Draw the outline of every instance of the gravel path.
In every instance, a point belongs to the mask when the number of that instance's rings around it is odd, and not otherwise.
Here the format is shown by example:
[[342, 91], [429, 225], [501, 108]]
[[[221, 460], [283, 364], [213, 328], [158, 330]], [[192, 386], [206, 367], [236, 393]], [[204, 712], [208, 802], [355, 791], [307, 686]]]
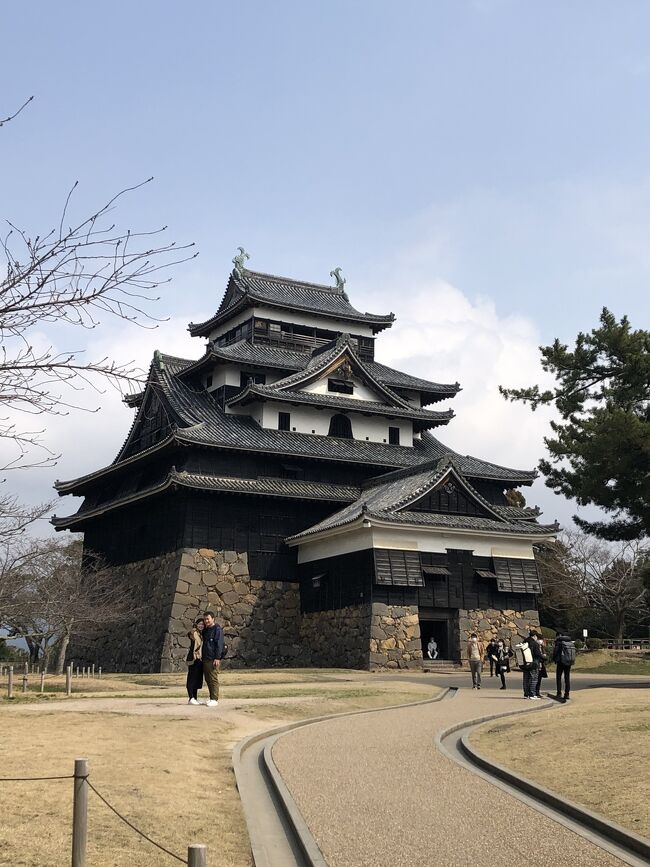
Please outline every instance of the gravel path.
[[445, 867], [471, 867], [481, 864], [537, 863], [563, 867], [620, 867], [624, 862], [446, 758], [434, 745], [434, 734], [459, 722], [495, 713], [520, 710], [529, 703], [496, 692], [463, 690], [453, 699], [421, 706], [369, 713], [327, 721], [296, 730], [278, 740], [273, 749], [273, 758], [330, 867], [412, 867], [417, 864]]

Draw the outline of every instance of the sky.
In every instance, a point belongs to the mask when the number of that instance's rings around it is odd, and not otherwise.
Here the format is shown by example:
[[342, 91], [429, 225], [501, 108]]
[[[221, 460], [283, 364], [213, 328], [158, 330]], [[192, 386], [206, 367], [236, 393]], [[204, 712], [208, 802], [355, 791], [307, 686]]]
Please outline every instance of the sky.
[[[460, 381], [463, 390], [453, 403], [457, 416], [439, 437], [452, 448], [511, 466], [533, 468], [543, 454], [550, 413], [504, 402], [497, 388], [543, 382], [538, 347], [595, 328], [603, 305], [647, 329], [650, 311], [650, 112], [649, 5], [641, 0], [549, 0], [543, 4], [494, 0], [297, 0], [173, 3], [166, 0], [98, 4], [62, 1], [56, 4], [11, 4], [3, 10], [0, 116], [8, 115], [31, 94], [34, 102], [0, 132], [0, 215], [36, 235], [57, 224], [68, 190], [78, 181], [69, 214], [84, 218], [118, 191], [154, 175], [153, 182], [124, 198], [112, 216], [120, 227], [146, 231], [165, 224], [170, 241], [195, 244], [199, 257], [175, 267], [152, 312], [168, 320], [152, 331], [107, 318], [91, 333], [57, 329], [33, 335], [37, 343], [148, 365], [154, 349], [194, 358], [202, 355], [202, 340], [188, 338], [185, 325], [208, 318], [219, 306], [238, 244], [247, 248], [253, 269], [325, 283], [333, 266], [342, 266], [352, 304], [362, 310], [396, 313], [397, 323], [377, 341], [377, 360], [436, 381]], [[53, 479], [72, 479], [113, 461], [133, 418], [116, 393], [84, 390], [73, 397], [85, 410], [42, 420], [45, 443], [61, 456], [56, 467], [10, 472], [6, 485], [28, 503], [51, 499]], [[546, 489], [540, 479], [525, 495], [547, 518], [568, 524], [577, 507]], [[56, 503], [57, 514], [74, 512], [77, 502], [70, 497]]]

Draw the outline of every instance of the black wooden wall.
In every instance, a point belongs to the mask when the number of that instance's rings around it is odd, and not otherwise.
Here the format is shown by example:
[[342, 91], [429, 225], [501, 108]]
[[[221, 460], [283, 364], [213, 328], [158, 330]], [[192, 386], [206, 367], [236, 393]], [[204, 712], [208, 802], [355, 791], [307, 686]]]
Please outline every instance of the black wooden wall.
[[[327, 610], [361, 602], [376, 602], [399, 606], [407, 605], [445, 609], [509, 609], [522, 611], [536, 608], [535, 596], [531, 594], [509, 594], [498, 592], [495, 578], [479, 578], [475, 573], [475, 569], [492, 570], [492, 557], [475, 557], [471, 551], [449, 549], [446, 554], [420, 552], [421, 566], [445, 566], [451, 574], [447, 576], [425, 576], [425, 586], [421, 588], [379, 585], [374, 582], [374, 562], [372, 549], [368, 549], [300, 565], [301, 603], [305, 611]], [[322, 573], [326, 575], [318, 587], [313, 587], [313, 577]]]

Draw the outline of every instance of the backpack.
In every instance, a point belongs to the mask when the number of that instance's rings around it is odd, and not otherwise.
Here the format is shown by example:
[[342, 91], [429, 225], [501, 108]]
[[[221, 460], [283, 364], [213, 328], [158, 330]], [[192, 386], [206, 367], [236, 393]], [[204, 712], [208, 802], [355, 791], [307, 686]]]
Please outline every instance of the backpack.
[[574, 641], [561, 641], [560, 648], [559, 660], [562, 665], [567, 666], [571, 666], [576, 660], [576, 649]]
[[532, 651], [527, 642], [516, 644], [514, 649], [515, 653], [515, 657], [518, 667], [522, 670], [528, 670], [532, 667], [533, 661], [533, 656]]

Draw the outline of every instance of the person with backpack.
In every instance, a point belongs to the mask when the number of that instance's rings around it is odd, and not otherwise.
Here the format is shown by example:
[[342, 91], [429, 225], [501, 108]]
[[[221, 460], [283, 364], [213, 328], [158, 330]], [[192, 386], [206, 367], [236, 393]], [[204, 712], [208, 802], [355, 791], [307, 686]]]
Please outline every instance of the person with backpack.
[[553, 654], [553, 661], [556, 665], [556, 699], [562, 700], [562, 680], [564, 677], [564, 692], [563, 699], [565, 702], [570, 700], [570, 674], [571, 668], [576, 658], [576, 650], [574, 641], [567, 635], [558, 633], [555, 639]]
[[473, 689], [481, 690], [481, 680], [482, 662], [485, 654], [483, 643], [478, 638], [477, 633], [473, 632], [471, 635], [467, 645], [467, 652], [472, 678]]
[[215, 621], [214, 611], [206, 611], [203, 615], [204, 627], [202, 635], [202, 655], [203, 673], [209, 692], [209, 699], [206, 703], [208, 707], [218, 706], [219, 690], [219, 683], [218, 672], [221, 665], [221, 660], [224, 655], [224, 637], [222, 628]]

